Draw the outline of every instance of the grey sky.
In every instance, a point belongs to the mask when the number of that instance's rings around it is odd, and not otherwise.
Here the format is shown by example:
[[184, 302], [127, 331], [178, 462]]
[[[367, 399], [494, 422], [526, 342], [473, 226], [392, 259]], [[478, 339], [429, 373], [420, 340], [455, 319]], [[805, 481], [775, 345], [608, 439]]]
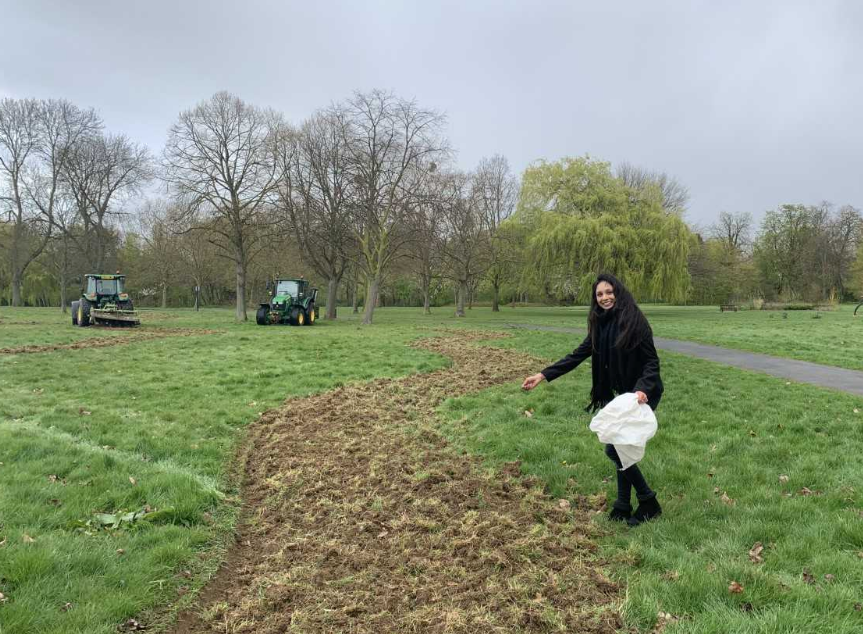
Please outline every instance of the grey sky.
[[449, 2], [201, 0], [190, 1], [0, 0], [0, 96], [62, 97], [100, 111], [110, 131], [123, 132], [160, 153], [168, 129], [179, 112], [225, 88], [252, 103], [278, 109], [294, 122], [358, 89], [384, 88], [448, 114], [448, 134], [463, 168], [472, 168], [482, 156], [503, 153], [518, 173], [533, 160], [586, 154], [616, 163], [623, 161], [672, 174], [691, 189], [689, 222], [710, 225], [721, 211], [751, 211], [756, 217], [784, 202], [852, 204], [863, 208], [863, 183], [860, 173], [863, 38], [863, 4], [855, 1], [595, 1]]

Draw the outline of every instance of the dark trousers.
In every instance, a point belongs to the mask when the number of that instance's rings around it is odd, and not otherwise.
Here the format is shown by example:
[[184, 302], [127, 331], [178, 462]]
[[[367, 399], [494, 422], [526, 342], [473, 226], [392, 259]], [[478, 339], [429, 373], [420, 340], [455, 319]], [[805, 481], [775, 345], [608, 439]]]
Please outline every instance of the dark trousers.
[[656, 494], [651, 490], [637, 465], [633, 465], [622, 471], [622, 463], [613, 445], [606, 444], [605, 453], [616, 465], [617, 486], [618, 490], [617, 498], [612, 507], [621, 510], [631, 510], [631, 490], [635, 489], [637, 500], [642, 501], [654, 498]]

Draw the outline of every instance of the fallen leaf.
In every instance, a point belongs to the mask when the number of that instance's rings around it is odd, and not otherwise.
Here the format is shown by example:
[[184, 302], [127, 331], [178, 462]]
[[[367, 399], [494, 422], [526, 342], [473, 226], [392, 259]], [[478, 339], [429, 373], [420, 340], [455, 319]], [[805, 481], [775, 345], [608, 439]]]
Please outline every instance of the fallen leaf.
[[713, 491], [714, 494], [717, 495], [720, 493], [720, 489], [719, 487], [715, 487]]
[[854, 408], [853, 411], [853, 413], [858, 414], [860, 413], [860, 410], [858, 408]]
[[808, 569], [804, 569], [802, 573], [802, 577], [805, 583], [812, 585], [815, 583], [815, 578]]
[[715, 472], [711, 470], [707, 472], [707, 477], [709, 478], [713, 478], [715, 474]]
[[568, 510], [571, 508], [571, 504], [569, 500], [565, 499], [559, 499], [558, 502], [558, 507], [563, 510]]
[[826, 582], [831, 583], [835, 580], [835, 576], [832, 574], [825, 574], [824, 578]]
[[142, 631], [146, 629], [146, 627], [134, 619], [129, 619], [121, 626], [123, 631]]
[[25, 532], [22, 537], [22, 541], [25, 543], [34, 543], [36, 540], [27, 534]]
[[529, 418], [532, 418], [533, 415], [532, 410], [525, 410], [524, 413], [525, 416]]
[[74, 605], [70, 602], [66, 602], [61, 608], [61, 611], [65, 612], [72, 608], [73, 606]]
[[818, 493], [815, 491], [813, 491], [807, 487], [802, 487], [798, 492], [799, 495], [804, 496], [816, 495]]
[[752, 604], [748, 602], [745, 602], [740, 605], [741, 610], [744, 612], [750, 612], [754, 609], [753, 608]]
[[677, 581], [679, 577], [679, 572], [676, 570], [671, 570], [665, 572], [662, 576], [663, 579], [670, 581]]
[[859, 603], [855, 603], [854, 608], [855, 611], [863, 611], [863, 604]]
[[756, 432], [753, 430], [749, 430], [748, 435], [749, 433], [749, 436], [753, 437], [757, 436]]
[[783, 474], [779, 476], [779, 482], [783, 484], [788, 483], [789, 481], [789, 476], [784, 474]]
[[5, 546], [6, 542], [7, 541], [5, 537], [1, 540], [0, 541], [0, 547], [1, 547]]
[[0, 603], [3, 603], [7, 601], [8, 600], [6, 596], [1, 592], [0, 593]]
[[63, 506], [62, 505], [62, 501], [58, 499], [54, 498], [49, 500], [49, 503], [57, 507]]
[[91, 415], [91, 411], [86, 410], [82, 407], [80, 408], [79, 409], [79, 415], [82, 415], [87, 416]]
[[130, 483], [134, 486], [136, 486], [137, 482], [136, 482], [135, 478], [130, 476], [129, 479]]
[[733, 506], [735, 504], [735, 500], [731, 498], [726, 494], [728, 493], [723, 492], [720, 498], [721, 501], [725, 504], [729, 506]]
[[742, 593], [745, 587], [736, 581], [731, 581], [728, 587], [728, 591], [731, 593], [738, 594]]
[[762, 551], [764, 550], [764, 545], [760, 542], [756, 542], [750, 550], [748, 554], [751, 562], [758, 564], [763, 563], [763, 559], [761, 556]]
[[121, 548], [116, 550], [116, 554], [121, 555], [125, 554], [125, 550]]

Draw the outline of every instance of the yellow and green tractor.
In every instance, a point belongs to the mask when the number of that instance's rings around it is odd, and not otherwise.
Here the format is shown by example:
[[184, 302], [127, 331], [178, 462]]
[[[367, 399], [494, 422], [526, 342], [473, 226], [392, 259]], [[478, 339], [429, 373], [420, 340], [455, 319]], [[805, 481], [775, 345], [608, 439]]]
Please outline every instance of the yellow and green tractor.
[[140, 320], [138, 314], [134, 309], [131, 297], [125, 291], [124, 284], [125, 276], [118, 274], [88, 274], [84, 276], [86, 283], [80, 299], [72, 302], [72, 322], [73, 326], [86, 327], [92, 325], [131, 327], [140, 326]]
[[319, 310], [316, 302], [317, 288], [310, 288], [307, 280], [301, 279], [277, 279], [274, 284], [268, 283], [269, 302], [260, 304], [256, 314], [256, 321], [257, 325], [286, 324], [302, 326], [307, 325], [313, 325], [319, 316]]

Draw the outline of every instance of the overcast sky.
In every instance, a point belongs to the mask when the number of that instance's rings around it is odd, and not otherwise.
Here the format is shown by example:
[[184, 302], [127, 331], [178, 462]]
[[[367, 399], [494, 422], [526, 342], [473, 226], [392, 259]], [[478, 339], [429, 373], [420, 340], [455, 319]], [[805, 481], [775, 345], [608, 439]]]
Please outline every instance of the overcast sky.
[[691, 190], [688, 222], [705, 227], [723, 211], [750, 211], [757, 217], [784, 202], [850, 204], [863, 208], [861, 168], [863, 92], [863, 3], [855, 1], [677, 1], [425, 1], [101, 0], [0, 0], [0, 95], [11, 97], [61, 97], [99, 110], [111, 132], [123, 132], [160, 154], [168, 129], [179, 113], [223, 89], [252, 103], [278, 109], [295, 122], [356, 90], [385, 89], [446, 113], [448, 134], [462, 168], [471, 168], [483, 157], [501, 152], [519, 174], [531, 161], [587, 154], [616, 164], [623, 161], [673, 175]]

